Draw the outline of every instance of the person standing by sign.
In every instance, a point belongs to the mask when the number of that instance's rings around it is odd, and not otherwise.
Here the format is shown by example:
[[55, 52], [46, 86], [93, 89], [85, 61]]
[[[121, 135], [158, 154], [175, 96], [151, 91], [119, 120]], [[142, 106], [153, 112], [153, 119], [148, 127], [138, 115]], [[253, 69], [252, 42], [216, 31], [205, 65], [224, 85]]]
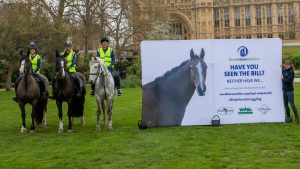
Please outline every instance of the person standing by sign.
[[294, 67], [292, 61], [288, 60], [287, 59], [284, 63], [282, 73], [281, 80], [282, 78], [283, 92], [284, 104], [287, 117], [290, 118], [290, 110], [288, 104], [289, 102], [293, 110], [295, 117], [295, 122], [298, 123], [299, 123], [299, 118], [297, 109], [294, 103], [294, 88], [293, 84], [294, 78]]

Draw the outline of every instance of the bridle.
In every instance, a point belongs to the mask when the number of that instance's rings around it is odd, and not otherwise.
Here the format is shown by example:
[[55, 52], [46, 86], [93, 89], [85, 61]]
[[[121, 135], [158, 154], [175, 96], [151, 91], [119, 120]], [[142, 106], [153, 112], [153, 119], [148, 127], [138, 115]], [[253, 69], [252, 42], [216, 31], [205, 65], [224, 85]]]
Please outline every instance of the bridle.
[[[99, 62], [100, 61], [94, 62], [97, 63], [99, 66], [96, 73], [88, 73], [91, 75], [95, 75], [96, 77], [94, 81], [92, 83], [96, 85], [100, 85], [104, 87], [105, 89], [105, 87], [110, 84], [109, 79], [106, 83], [105, 78], [110, 74], [108, 73], [105, 74], [103, 69], [100, 63]], [[100, 78], [101, 77], [104, 79], [103, 82], [102, 84], [99, 80], [99, 83], [97, 83], [98, 78]], [[104, 73], [99, 73], [102, 72]]]
[[[62, 59], [58, 59], [57, 63], [58, 61], [60, 66], [56, 66], [56, 70], [58, 75], [59, 73], [58, 69], [59, 70], [64, 70], [64, 73], [66, 71], [65, 68], [66, 67], [62, 64], [60, 63], [65, 60]], [[57, 77], [60, 78], [59, 76]]]

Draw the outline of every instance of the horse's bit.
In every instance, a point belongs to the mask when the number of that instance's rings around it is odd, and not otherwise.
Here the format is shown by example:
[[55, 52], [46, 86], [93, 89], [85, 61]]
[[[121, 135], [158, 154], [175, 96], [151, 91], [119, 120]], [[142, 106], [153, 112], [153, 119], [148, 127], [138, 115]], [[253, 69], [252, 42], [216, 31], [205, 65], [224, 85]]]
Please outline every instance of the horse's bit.
[[[95, 62], [99, 64], [99, 68], [98, 68], [96, 73], [90, 73], [90, 75], [96, 75], [96, 77], [93, 83], [97, 85], [98, 83], [97, 82], [98, 78], [102, 76], [100, 73], [100, 71], [104, 72], [102, 69], [102, 68], [99, 62]], [[103, 84], [99, 82], [100, 85], [104, 87], [105, 87], [110, 83], [109, 80], [107, 84], [105, 84], [105, 77], [109, 76], [108, 75], [108, 73], [106, 74], [103, 73], [104, 80], [104, 84]]]

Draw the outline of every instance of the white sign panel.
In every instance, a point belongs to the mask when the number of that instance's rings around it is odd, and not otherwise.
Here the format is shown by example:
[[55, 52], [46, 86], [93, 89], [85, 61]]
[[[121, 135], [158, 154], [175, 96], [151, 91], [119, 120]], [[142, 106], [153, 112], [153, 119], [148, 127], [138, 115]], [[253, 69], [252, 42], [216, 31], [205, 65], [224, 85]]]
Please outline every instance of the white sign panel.
[[213, 116], [218, 115], [221, 120], [221, 124], [245, 123], [266, 122], [284, 122], [284, 111], [280, 75], [281, 77], [281, 40], [277, 39], [247, 40], [242, 40], [200, 40], [178, 41], [144, 41], [141, 46], [142, 50], [142, 63], [143, 101], [142, 124], [150, 127], [161, 126], [184, 125], [209, 125]]

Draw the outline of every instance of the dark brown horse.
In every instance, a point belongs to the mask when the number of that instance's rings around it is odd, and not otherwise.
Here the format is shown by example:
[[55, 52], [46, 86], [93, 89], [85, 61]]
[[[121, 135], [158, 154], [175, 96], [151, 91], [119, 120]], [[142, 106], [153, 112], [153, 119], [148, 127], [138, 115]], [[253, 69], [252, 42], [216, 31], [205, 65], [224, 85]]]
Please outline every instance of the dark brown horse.
[[[20, 109], [21, 109], [22, 117], [22, 124], [21, 133], [26, 133], [25, 110], [25, 105], [28, 103], [32, 105], [32, 112], [31, 114], [32, 122], [31, 129], [30, 127], [31, 132], [35, 132], [35, 120], [37, 124], [44, 123], [42, 124], [45, 128], [46, 124], [47, 99], [41, 99], [40, 96], [40, 91], [39, 86], [37, 81], [33, 75], [32, 68], [32, 66], [27, 56], [21, 56], [21, 65], [20, 70], [21, 78], [22, 78], [18, 86], [16, 91], [16, 95]], [[46, 92], [46, 96], [48, 96], [48, 79], [44, 76], [41, 75], [44, 81], [45, 85]]]
[[167, 72], [153, 81], [143, 86], [142, 113], [142, 120], [138, 127], [143, 128], [161, 126], [172, 126], [181, 125], [182, 120], [184, 116], [186, 108], [196, 90], [199, 96], [205, 96], [206, 87], [205, 83], [206, 79], [207, 66], [204, 60], [205, 53], [204, 49], [201, 50], [200, 55], [194, 53], [193, 49], [191, 49], [190, 54], [190, 59], [186, 60], [180, 65]]
[[76, 73], [78, 77], [82, 80], [83, 84], [81, 92], [81, 97], [77, 98], [75, 94], [76, 86], [73, 81], [71, 75], [65, 71], [66, 66], [66, 62], [64, 58], [59, 57], [57, 53], [56, 62], [56, 67], [57, 77], [54, 84], [53, 85], [53, 91], [58, 109], [59, 121], [59, 127], [58, 132], [63, 132], [62, 109], [62, 104], [64, 101], [67, 102], [68, 106], [68, 117], [69, 119], [68, 132], [72, 132], [73, 117], [81, 117], [81, 124], [84, 125], [84, 119], [83, 115], [85, 98], [86, 90], [86, 82], [85, 78], [81, 73], [77, 72]]

